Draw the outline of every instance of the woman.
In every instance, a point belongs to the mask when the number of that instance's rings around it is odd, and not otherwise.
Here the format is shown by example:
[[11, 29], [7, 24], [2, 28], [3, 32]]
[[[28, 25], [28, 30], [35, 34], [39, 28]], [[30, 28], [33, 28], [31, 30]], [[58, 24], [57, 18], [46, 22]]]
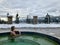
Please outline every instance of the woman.
[[[17, 36], [21, 36], [19, 34], [19, 31], [16, 31], [15, 30], [15, 26], [12, 26], [11, 28], [10, 37], [11, 41], [14, 41]], [[17, 32], [18, 32], [18, 34], [16, 33]]]

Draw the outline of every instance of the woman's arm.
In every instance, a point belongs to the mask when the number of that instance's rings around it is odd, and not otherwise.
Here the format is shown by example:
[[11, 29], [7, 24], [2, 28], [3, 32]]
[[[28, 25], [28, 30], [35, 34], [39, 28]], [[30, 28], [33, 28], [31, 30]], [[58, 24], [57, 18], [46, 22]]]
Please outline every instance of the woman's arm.
[[16, 36], [16, 33], [15, 32], [11, 32], [12, 37], [13, 36]]

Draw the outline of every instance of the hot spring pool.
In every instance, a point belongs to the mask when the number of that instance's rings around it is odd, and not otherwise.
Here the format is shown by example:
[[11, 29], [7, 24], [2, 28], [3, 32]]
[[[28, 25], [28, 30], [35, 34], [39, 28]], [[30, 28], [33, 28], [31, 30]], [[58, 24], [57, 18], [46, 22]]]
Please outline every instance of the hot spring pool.
[[9, 33], [8, 35], [8, 33], [4, 33], [0, 34], [0, 45], [59, 45], [57, 42], [52, 40], [46, 36], [44, 36], [40, 34], [40, 35], [36, 33], [36, 34], [32, 32], [23, 32], [21, 36], [14, 39], [16, 40], [13, 42], [11, 42], [8, 38]]

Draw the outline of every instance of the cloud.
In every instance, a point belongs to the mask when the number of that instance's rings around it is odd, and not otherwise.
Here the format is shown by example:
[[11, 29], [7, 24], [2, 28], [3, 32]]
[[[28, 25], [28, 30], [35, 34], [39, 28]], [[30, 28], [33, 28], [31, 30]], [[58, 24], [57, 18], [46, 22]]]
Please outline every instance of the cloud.
[[5, 0], [0, 0], [0, 4], [1, 3]]
[[[54, 15], [58, 13], [58, 16], [60, 13], [59, 12], [60, 11], [60, 1], [59, 0], [54, 0], [52, 1], [52, 0], [2, 0], [0, 1], [1, 3], [0, 3], [0, 12], [1, 14], [5, 14], [6, 15], [7, 12], [9, 12], [11, 15], [15, 15], [18, 11], [19, 15], [21, 15], [21, 16], [26, 16], [26, 15], [38, 15], [38, 16], [43, 16], [46, 15], [46, 13], [51, 13], [52, 15]], [[52, 13], [53, 13], [53, 14]]]

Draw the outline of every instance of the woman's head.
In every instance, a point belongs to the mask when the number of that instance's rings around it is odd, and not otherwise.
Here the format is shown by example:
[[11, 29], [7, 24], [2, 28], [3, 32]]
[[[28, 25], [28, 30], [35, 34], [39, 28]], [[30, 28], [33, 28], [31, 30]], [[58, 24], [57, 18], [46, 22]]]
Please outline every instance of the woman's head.
[[11, 29], [11, 31], [14, 31], [15, 27], [16, 26], [12, 26]]

